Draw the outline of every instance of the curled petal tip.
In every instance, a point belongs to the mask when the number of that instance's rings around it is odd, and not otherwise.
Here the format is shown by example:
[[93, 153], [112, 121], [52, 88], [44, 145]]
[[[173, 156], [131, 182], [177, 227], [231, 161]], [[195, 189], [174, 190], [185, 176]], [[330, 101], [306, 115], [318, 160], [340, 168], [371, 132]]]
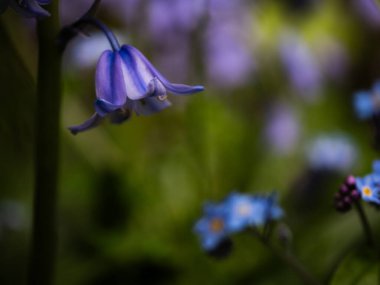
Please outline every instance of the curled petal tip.
[[99, 125], [103, 119], [102, 117], [95, 113], [87, 120], [83, 123], [79, 125], [75, 126], [68, 127], [69, 131], [74, 135], [78, 134], [80, 132], [86, 131]]

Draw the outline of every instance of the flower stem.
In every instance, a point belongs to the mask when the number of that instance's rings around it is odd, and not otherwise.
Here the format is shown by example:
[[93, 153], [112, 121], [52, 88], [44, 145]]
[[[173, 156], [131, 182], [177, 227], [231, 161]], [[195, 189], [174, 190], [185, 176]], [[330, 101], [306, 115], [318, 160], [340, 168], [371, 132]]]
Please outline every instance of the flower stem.
[[59, 32], [59, 28], [58, 7], [59, 1], [52, 1], [48, 7], [51, 17], [37, 22], [37, 27], [39, 50], [37, 89], [37, 94], [35, 136], [35, 151], [34, 155], [35, 163], [35, 179], [32, 238], [31, 249], [31, 260], [28, 284], [33, 285], [50, 285], [54, 283], [54, 279], [57, 239], [57, 204], [58, 182], [59, 148], [60, 107], [61, 103], [61, 55], [57, 47], [57, 36]]
[[357, 211], [363, 230], [365, 236], [367, 241], [367, 245], [369, 246], [373, 246], [374, 244], [373, 236], [372, 233], [371, 228], [369, 224], [368, 220], [364, 211], [362, 207], [360, 202], [356, 202], [355, 205], [355, 207]]
[[283, 251], [273, 245], [272, 244], [269, 240], [259, 233], [256, 232], [256, 235], [263, 245], [264, 245], [274, 254], [278, 257], [286, 264], [303, 280], [304, 284], [316, 285], [320, 285], [321, 283], [312, 276], [300, 262], [290, 251]]

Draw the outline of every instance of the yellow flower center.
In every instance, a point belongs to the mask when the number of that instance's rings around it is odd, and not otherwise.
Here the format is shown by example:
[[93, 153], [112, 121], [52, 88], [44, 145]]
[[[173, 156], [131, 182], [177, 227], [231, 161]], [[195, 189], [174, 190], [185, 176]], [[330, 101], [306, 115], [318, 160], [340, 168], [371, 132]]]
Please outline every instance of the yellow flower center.
[[217, 233], [215, 232], [219, 232], [222, 231], [224, 227], [224, 223], [222, 219], [218, 218], [215, 218], [211, 220], [210, 225], [210, 229], [211, 231]]
[[362, 191], [364, 196], [372, 196], [372, 190], [367, 186], [366, 185], [363, 189], [363, 191]]

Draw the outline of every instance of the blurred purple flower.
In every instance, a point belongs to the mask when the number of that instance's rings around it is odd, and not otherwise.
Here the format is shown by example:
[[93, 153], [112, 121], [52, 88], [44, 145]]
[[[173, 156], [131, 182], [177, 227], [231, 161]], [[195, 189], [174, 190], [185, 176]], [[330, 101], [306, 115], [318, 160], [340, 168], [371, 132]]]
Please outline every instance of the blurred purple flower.
[[203, 90], [203, 86], [192, 86], [170, 83], [164, 76], [159, 73], [140, 51], [133, 47], [128, 45], [123, 45], [120, 49], [117, 42], [113, 45], [114, 51], [108, 50], [104, 51], [98, 62], [96, 73], [96, 93], [97, 99], [95, 103], [96, 112], [92, 117], [81, 125], [75, 126], [69, 128], [73, 134], [87, 130], [98, 125], [104, 117], [108, 116], [113, 123], [120, 123], [128, 119], [133, 111], [139, 114], [146, 115], [157, 112], [169, 106], [170, 102], [166, 98], [167, 91], [176, 94], [183, 95], [195, 93]]
[[152, 37], [156, 39], [161, 39], [171, 33], [180, 32], [187, 32], [192, 30], [197, 27], [200, 18], [204, 12], [205, 0], [156, 0], [150, 2], [148, 8], [149, 29]]
[[380, 27], [380, 10], [379, 6], [376, 2], [376, 0], [353, 0], [352, 2], [354, 9], [362, 18], [365, 21], [370, 25], [374, 27]]
[[16, 0], [5, 0], [0, 2], [0, 14], [5, 11], [8, 6], [9, 6], [18, 13], [25, 17], [30, 18], [42, 18], [50, 16], [50, 13], [41, 7], [40, 5], [46, 5], [50, 3], [50, 0], [20, 0], [22, 1]]
[[293, 87], [303, 96], [307, 98], [315, 97], [321, 85], [322, 80], [319, 68], [312, 53], [304, 41], [299, 36], [289, 33], [282, 36], [281, 42], [279, 47], [280, 51], [280, 56], [285, 69]]
[[282, 104], [277, 104], [269, 111], [268, 118], [265, 130], [265, 137], [268, 143], [273, 149], [279, 153], [285, 154], [292, 150], [295, 146], [299, 137], [300, 127], [299, 121], [294, 111], [288, 105]]
[[245, 1], [229, 1], [221, 0], [219, 1], [210, 1], [209, 8], [210, 19], [207, 27], [206, 34], [204, 38], [206, 69], [208, 77], [211, 83], [219, 87], [233, 88], [245, 84], [251, 77], [255, 64], [252, 53], [252, 49], [249, 44], [250, 39], [245, 36], [252, 33], [251, 28], [252, 19]]

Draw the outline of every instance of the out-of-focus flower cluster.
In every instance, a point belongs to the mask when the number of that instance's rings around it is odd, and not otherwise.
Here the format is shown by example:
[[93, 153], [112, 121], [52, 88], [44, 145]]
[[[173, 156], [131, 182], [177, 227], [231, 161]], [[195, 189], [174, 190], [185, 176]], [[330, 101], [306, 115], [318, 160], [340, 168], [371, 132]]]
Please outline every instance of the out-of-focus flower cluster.
[[221, 247], [224, 248], [228, 242], [230, 235], [244, 230], [250, 228], [256, 228], [265, 225], [270, 222], [281, 218], [284, 213], [277, 203], [276, 194], [266, 195], [252, 195], [233, 192], [219, 204], [206, 203], [204, 207], [204, 215], [195, 225], [194, 230], [200, 237], [202, 248], [208, 252], [212, 253], [216, 251]]

